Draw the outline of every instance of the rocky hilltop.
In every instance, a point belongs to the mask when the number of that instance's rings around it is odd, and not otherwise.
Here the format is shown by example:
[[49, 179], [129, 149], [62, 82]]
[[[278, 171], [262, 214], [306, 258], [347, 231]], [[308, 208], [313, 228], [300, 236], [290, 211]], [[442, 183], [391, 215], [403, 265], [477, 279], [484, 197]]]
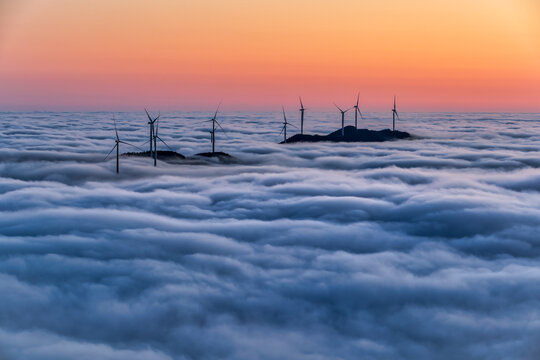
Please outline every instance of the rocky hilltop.
[[342, 135], [342, 130], [339, 129], [327, 135], [319, 135], [297, 134], [287, 139], [286, 143], [307, 142], [319, 142], [323, 141], [334, 142], [381, 142], [394, 140], [411, 138], [410, 133], [399, 131], [393, 131], [389, 129], [379, 130], [357, 129], [353, 126], [347, 126], [344, 130], [344, 135]]

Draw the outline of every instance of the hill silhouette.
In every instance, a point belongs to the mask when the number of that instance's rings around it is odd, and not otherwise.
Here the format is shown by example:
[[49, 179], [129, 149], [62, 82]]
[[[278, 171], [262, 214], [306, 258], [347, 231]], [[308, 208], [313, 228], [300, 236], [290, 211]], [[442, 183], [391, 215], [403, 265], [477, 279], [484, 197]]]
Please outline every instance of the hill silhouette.
[[211, 158], [215, 157], [220, 158], [233, 158], [233, 156], [223, 152], [205, 152], [203, 153], [199, 153], [195, 155], [198, 156], [199, 156]]
[[[183, 155], [174, 151], [162, 150], [158, 150], [157, 153], [157, 158], [161, 160], [173, 160], [184, 159], [187, 158]], [[144, 157], [151, 157], [154, 155], [149, 152], [151, 151], [146, 151], [144, 152], [131, 152], [123, 153], [122, 156]]]
[[[379, 130], [357, 129], [353, 126], [346, 126], [344, 130], [344, 135], [342, 135], [342, 130], [339, 129], [327, 135], [319, 135], [297, 134], [287, 139], [286, 143], [307, 142], [319, 142], [323, 141], [336, 142], [381, 142], [394, 140], [411, 138], [410, 133], [399, 131], [393, 131], [389, 129]], [[285, 143], [283, 140], [280, 144]]]

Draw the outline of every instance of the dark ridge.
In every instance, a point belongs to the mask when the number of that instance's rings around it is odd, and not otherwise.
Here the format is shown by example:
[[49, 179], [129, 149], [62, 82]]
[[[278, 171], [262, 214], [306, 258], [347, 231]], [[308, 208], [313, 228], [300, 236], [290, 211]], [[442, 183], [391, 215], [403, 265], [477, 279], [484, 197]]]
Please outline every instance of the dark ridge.
[[[185, 156], [179, 153], [172, 151], [168, 151], [158, 150], [157, 153], [157, 158], [160, 160], [166, 160], [185, 159]], [[150, 157], [154, 156], [149, 152], [151, 151], [147, 151], [145, 152], [128, 152], [121, 155], [123, 156], [144, 157]]]
[[195, 156], [199, 156], [211, 158], [215, 157], [220, 158], [234, 158], [234, 157], [226, 153], [222, 152], [206, 152], [202, 153], [195, 154], [197, 155]]
[[[287, 139], [286, 143], [307, 142], [318, 142], [322, 141], [339, 142], [381, 142], [402, 139], [408, 139], [412, 137], [409, 133], [400, 131], [393, 131], [389, 129], [379, 130], [357, 129], [353, 126], [346, 126], [343, 137], [341, 128], [327, 135], [317, 135], [297, 134]], [[280, 144], [284, 144], [283, 140]]]

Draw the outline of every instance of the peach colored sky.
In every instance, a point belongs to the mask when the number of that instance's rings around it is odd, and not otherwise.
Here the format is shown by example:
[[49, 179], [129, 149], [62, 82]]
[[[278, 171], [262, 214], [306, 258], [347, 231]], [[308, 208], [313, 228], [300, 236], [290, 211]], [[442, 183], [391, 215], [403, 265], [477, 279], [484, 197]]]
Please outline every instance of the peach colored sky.
[[310, 108], [328, 108], [335, 102], [345, 104], [354, 100], [357, 91], [361, 92], [363, 107], [367, 110], [388, 110], [396, 93], [402, 110], [540, 111], [540, 3], [536, 0], [330, 0], [197, 0], [0, 0], [0, 110], [139, 110], [144, 106], [166, 110], [212, 109], [221, 98], [228, 109], [273, 109], [282, 105], [296, 105], [297, 96], [301, 94]]

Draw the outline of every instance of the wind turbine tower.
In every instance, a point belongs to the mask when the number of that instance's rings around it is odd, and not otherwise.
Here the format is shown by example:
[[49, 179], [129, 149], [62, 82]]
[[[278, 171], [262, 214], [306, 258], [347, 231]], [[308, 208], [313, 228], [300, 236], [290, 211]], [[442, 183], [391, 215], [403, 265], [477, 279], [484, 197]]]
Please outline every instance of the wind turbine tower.
[[282, 107], [283, 117], [284, 120], [282, 124], [283, 124], [282, 130], [281, 130], [280, 134], [283, 133], [284, 135], [284, 143], [288, 142], [287, 141], [287, 125], [292, 125], [290, 126], [297, 127], [292, 124], [287, 122], [286, 116], [283, 105]]
[[217, 116], [221, 103], [218, 106], [212, 119], [208, 120], [208, 122], [212, 122], [212, 126], [211, 137], [212, 149], [212, 153], [216, 152], [215, 151], [215, 142], [216, 136], [215, 138], [216, 130], [217, 130], [216, 125], [225, 133], [225, 131], [218, 121], [217, 120]]
[[116, 137], [115, 140], [115, 144], [111, 150], [107, 155], [104, 160], [106, 160], [112, 152], [116, 149], [116, 172], [118, 175], [119, 171], [119, 158], [120, 154], [119, 149], [119, 144], [121, 143], [138, 148], [138, 147], [129, 143], [120, 140], [119, 137], [114, 117], [113, 117], [115, 132]]
[[169, 150], [173, 151], [171, 147], [162, 139], [160, 138], [158, 134], [159, 126], [159, 120], [156, 118], [157, 121], [154, 134], [153, 135], [154, 149], [153, 156], [154, 162], [154, 166], [157, 166], [157, 141], [158, 139], [169, 148]]
[[362, 119], [363, 121], [363, 117], [361, 112], [359, 108], [359, 95], [358, 93], [357, 100], [357, 101], [355, 105], [354, 104], [355, 114], [355, 129], [359, 128], [358, 127], [357, 124], [358, 114], [360, 114], [360, 116]]
[[300, 102], [301, 106], [299, 110], [301, 114], [301, 133], [303, 136], [303, 129], [304, 117], [304, 113], [305, 109], [302, 102], [301, 97], [299, 97]]
[[392, 109], [393, 121], [393, 131], [395, 131], [395, 123], [396, 117], [399, 121], [400, 120], [396, 107], [396, 96], [394, 96], [394, 108]]
[[147, 116], [149, 120], [148, 123], [150, 126], [150, 135], [149, 139], [150, 147], [149, 152], [150, 150], [150, 156], [154, 155], [153, 154], [153, 141], [155, 140], [154, 137], [154, 126], [155, 122], [159, 119], [160, 115], [159, 113], [158, 116], [156, 118], [152, 119], [145, 107], [145, 111]]
[[342, 110], [338, 105], [334, 103], [334, 104], [339, 111], [341, 112], [342, 126], [342, 136], [344, 136], [344, 117], [345, 113], [352, 109], [350, 108], [346, 110]]
[[212, 128], [211, 137], [212, 149], [212, 153], [216, 152], [215, 151], [215, 130], [216, 120], [217, 110], [213, 119], [212, 117]]

